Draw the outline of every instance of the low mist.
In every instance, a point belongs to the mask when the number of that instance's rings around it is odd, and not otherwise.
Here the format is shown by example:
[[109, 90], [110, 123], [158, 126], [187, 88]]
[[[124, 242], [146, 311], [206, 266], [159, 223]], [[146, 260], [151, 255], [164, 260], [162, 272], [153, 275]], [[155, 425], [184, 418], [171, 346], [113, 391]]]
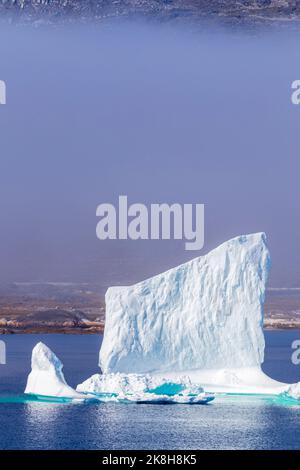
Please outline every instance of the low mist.
[[[255, 34], [221, 30], [190, 32], [182, 28], [129, 23], [119, 23], [100, 27], [59, 28], [7, 26], [0, 31], [0, 80], [5, 80], [7, 88], [7, 104], [0, 107], [0, 189], [1, 227], [0, 238], [0, 282], [25, 281], [96, 282], [100, 285], [127, 284], [137, 281], [205, 253], [220, 243], [236, 235], [259, 231], [266, 231], [273, 262], [270, 285], [294, 287], [300, 284], [298, 244], [299, 238], [300, 163], [298, 148], [300, 108], [291, 103], [291, 83], [299, 77], [299, 51], [287, 32], [261, 31]], [[96, 238], [96, 207], [103, 202], [117, 204], [119, 195], [127, 195], [130, 203], [205, 203], [205, 242], [202, 251], [186, 252], [184, 241], [101, 241]]]

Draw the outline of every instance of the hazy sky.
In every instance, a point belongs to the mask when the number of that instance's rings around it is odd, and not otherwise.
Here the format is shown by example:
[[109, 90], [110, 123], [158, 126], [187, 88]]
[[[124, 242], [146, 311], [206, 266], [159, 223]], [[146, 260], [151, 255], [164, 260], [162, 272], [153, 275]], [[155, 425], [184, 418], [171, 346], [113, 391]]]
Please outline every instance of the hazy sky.
[[[273, 262], [270, 286], [300, 286], [299, 241], [300, 161], [299, 152], [300, 107], [290, 104], [291, 82], [300, 78], [298, 39], [282, 32], [277, 36], [270, 32], [252, 36], [226, 32], [196, 33], [131, 24], [119, 25], [96, 31], [88, 27], [77, 30], [2, 28], [0, 34], [0, 78], [7, 83], [7, 106], [0, 106], [0, 197], [1, 220], [0, 243], [0, 282], [33, 280], [94, 281], [105, 284], [133, 282], [166, 269], [209, 250], [221, 242], [240, 234], [258, 231], [266, 231]], [[97, 205], [102, 202], [116, 202], [119, 194], [127, 194], [131, 203], [202, 203], [206, 204], [205, 245], [201, 252], [185, 252], [184, 242], [117, 241], [98, 241], [95, 234]]]

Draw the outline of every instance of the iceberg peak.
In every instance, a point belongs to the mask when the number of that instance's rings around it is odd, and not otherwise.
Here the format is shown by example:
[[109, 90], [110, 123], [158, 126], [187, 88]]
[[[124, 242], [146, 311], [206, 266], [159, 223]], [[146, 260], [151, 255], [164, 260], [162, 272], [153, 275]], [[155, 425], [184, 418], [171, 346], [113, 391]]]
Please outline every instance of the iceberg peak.
[[32, 370], [47, 371], [53, 369], [64, 379], [62, 371], [63, 365], [59, 358], [55, 354], [48, 346], [41, 342], [37, 343], [32, 352], [31, 364]]
[[59, 358], [54, 353], [50, 348], [40, 341], [34, 348], [32, 352], [31, 365], [32, 369], [28, 377], [25, 393], [30, 394], [48, 396], [54, 396], [68, 398], [77, 398], [82, 396], [67, 384], [64, 375], [62, 371], [63, 365]]

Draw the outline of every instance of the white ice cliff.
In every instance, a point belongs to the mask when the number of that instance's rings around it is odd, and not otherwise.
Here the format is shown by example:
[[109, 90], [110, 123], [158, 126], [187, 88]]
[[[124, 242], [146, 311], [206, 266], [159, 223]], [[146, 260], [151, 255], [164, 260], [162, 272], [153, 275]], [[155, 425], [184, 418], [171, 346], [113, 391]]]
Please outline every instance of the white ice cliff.
[[264, 358], [264, 338], [262, 328], [265, 285], [268, 275], [270, 261], [264, 234], [258, 234], [243, 236], [228, 241], [209, 253], [152, 278], [129, 287], [110, 287], [106, 294], [106, 323], [103, 343], [100, 354], [100, 367], [104, 373], [111, 372], [178, 372], [198, 369], [233, 368], [259, 366]]
[[263, 310], [265, 288], [270, 266], [270, 258], [266, 243], [266, 236], [261, 232], [231, 239], [209, 253], [154, 277], [129, 287], [110, 287], [106, 294], [106, 321], [104, 337], [100, 353], [100, 367], [104, 373], [141, 373], [162, 374], [172, 379], [183, 374], [188, 375], [194, 382], [204, 384], [210, 391], [235, 391], [273, 393], [278, 393], [286, 389], [286, 385], [272, 380], [261, 371], [261, 364], [264, 359]]
[[67, 398], [78, 398], [82, 396], [68, 385], [65, 380], [62, 370], [63, 366], [61, 362], [53, 352], [43, 343], [39, 342], [34, 348], [32, 352], [32, 356], [31, 365], [32, 369], [28, 377], [25, 393], [37, 395], [62, 397]]
[[[100, 353], [100, 364], [103, 374], [96, 374], [77, 387], [77, 393], [95, 395], [100, 399], [139, 401], [173, 401], [183, 403], [202, 403], [211, 398], [202, 391], [211, 392], [256, 393], [282, 395], [300, 399], [299, 384], [291, 385], [275, 381], [263, 373], [261, 366], [264, 359], [263, 310], [266, 283], [270, 266], [270, 260], [265, 234], [257, 233], [238, 237], [228, 241], [209, 253], [168, 271], [132, 286], [109, 288], [106, 294], [106, 319], [104, 337]], [[53, 353], [40, 344], [33, 350], [32, 371], [29, 376], [26, 392], [31, 393], [61, 396], [67, 392], [76, 393], [66, 383], [61, 371], [62, 365]]]

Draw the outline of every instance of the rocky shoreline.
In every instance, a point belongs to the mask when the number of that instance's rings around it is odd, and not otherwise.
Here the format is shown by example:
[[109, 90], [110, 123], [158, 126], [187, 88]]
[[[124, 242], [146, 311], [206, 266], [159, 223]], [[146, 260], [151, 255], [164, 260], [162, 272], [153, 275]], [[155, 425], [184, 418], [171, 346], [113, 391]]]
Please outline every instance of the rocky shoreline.
[[[0, 285], [0, 335], [11, 334], [49, 334], [53, 333], [68, 334], [98, 334], [104, 332], [105, 318], [105, 301], [104, 297], [107, 287], [96, 284], [57, 283], [53, 282], [43, 283], [14, 283], [6, 285]], [[294, 288], [281, 289], [269, 289], [266, 296], [264, 325], [264, 329], [300, 329], [300, 289]]]
[[58, 325], [52, 326], [51, 327], [43, 325], [33, 327], [31, 326], [19, 328], [12, 328], [12, 327], [0, 329], [0, 335], [25, 334], [70, 334], [74, 335], [93, 334], [99, 334], [103, 333], [104, 329], [104, 325], [100, 325], [92, 327], [87, 328], [77, 327], [71, 327], [71, 328]]
[[[29, 324], [22, 322], [9, 321], [5, 325], [0, 320], [0, 335], [21, 334], [71, 334], [75, 335], [92, 334], [100, 334], [104, 332], [104, 321], [84, 322], [86, 323], [80, 322], [52, 322]], [[278, 319], [266, 318], [264, 322], [264, 330], [277, 330], [300, 329], [300, 321], [291, 321], [287, 319]]]

